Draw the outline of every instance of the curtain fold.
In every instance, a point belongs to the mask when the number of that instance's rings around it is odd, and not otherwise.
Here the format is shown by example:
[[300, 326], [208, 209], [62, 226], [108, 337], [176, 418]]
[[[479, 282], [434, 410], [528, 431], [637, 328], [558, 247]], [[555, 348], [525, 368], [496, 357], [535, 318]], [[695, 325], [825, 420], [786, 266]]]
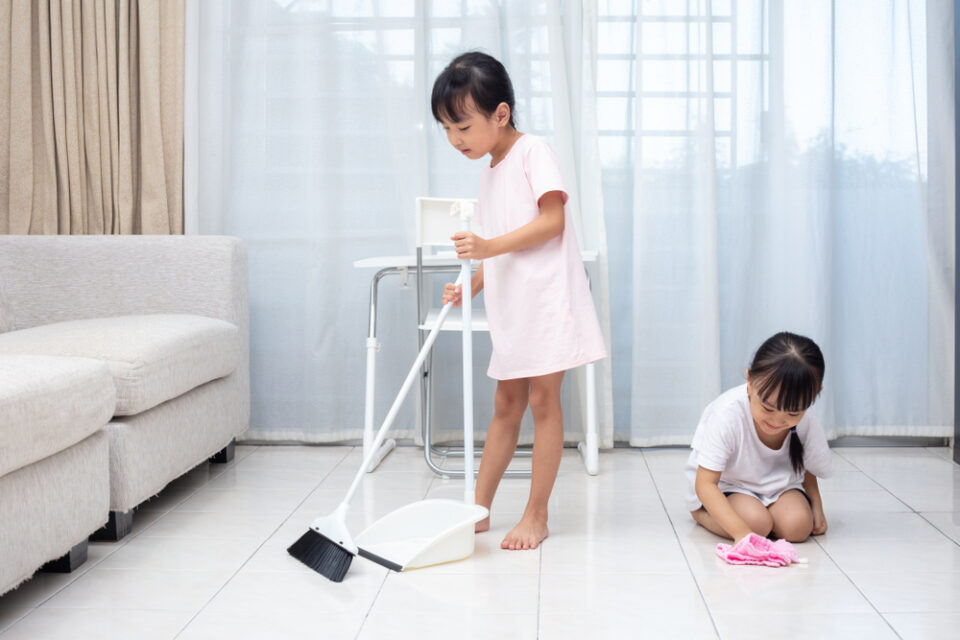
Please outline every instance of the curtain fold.
[[[567, 52], [567, 59], [571, 60], [569, 100], [573, 113], [573, 156], [577, 164], [573, 173], [577, 178], [580, 197], [584, 213], [577, 218], [581, 223], [580, 236], [581, 245], [595, 251], [597, 259], [591, 270], [591, 287], [606, 345], [611, 356], [596, 364], [601, 373], [597, 377], [597, 410], [600, 425], [599, 444], [601, 448], [613, 447], [614, 421], [611, 318], [610, 309], [611, 285], [609, 274], [609, 258], [600, 156], [596, 102], [596, 65], [598, 52], [597, 31], [598, 6], [596, 2], [582, 2], [579, 12], [574, 9], [563, 15], [565, 41], [579, 44]], [[585, 389], [586, 382], [584, 370], [577, 370], [572, 373], [579, 378], [579, 390]], [[584, 394], [577, 394], [575, 398], [582, 398]]]
[[645, 2], [635, 18], [634, 156], [632, 285], [633, 323], [630, 332], [633, 362], [629, 428], [618, 432], [634, 445], [689, 444], [703, 406], [722, 390], [741, 383], [754, 351], [765, 338], [782, 329], [809, 335], [824, 349], [828, 370], [817, 409], [830, 435], [949, 436], [953, 358], [953, 132], [951, 3], [892, 0], [883, 3], [773, 0], [755, 3], [700, 0], [682, 8], [673, 2]]
[[182, 233], [184, 8], [182, 0], [19, 0], [0, 6], [0, 32], [11, 36], [0, 63], [3, 86], [2, 101], [10, 128], [0, 133], [0, 232], [30, 234]]
[[[363, 420], [366, 330], [370, 283], [375, 269], [354, 269], [353, 261], [376, 256], [413, 255], [415, 197], [475, 197], [481, 165], [456, 155], [431, 116], [429, 101], [433, 80], [456, 53], [480, 48], [503, 61], [515, 84], [519, 130], [547, 137], [561, 159], [583, 248], [603, 250], [604, 232], [598, 167], [580, 154], [596, 153], [591, 121], [573, 107], [590, 75], [579, 72], [585, 56], [579, 31], [575, 41], [565, 37], [570, 18], [581, 22], [580, 12], [562, 13], [560, 2], [457, 2], [301, 3], [278, 0], [188, 2], [188, 16], [198, 24], [193, 41], [187, 43], [190, 92], [187, 96], [187, 166], [196, 166], [196, 177], [187, 176], [187, 229], [202, 233], [229, 233], [245, 238], [250, 251], [253, 400], [250, 439], [328, 442], [360, 438]], [[378, 333], [376, 417], [384, 416], [417, 351], [415, 298], [412, 284], [391, 275], [381, 282], [377, 324]], [[457, 440], [461, 433], [459, 337], [442, 334], [435, 349], [433, 421], [436, 440]], [[475, 334], [475, 425], [485, 427], [491, 416], [495, 383], [485, 376], [490, 350], [488, 336]], [[576, 373], [567, 378], [564, 409], [568, 441], [582, 439], [584, 407], [579, 401], [584, 380]], [[608, 366], [597, 371], [604, 410], [600, 414], [601, 445], [612, 446], [612, 404]], [[390, 435], [420, 440], [419, 425], [412, 393]], [[603, 262], [590, 267], [594, 294], [599, 302], [607, 295]], [[443, 274], [426, 279], [435, 301], [443, 282], [457, 274]], [[522, 441], [532, 441], [530, 416], [523, 427]], [[583, 5], [595, 14], [595, 2]]]
[[[431, 82], [454, 54], [477, 47], [503, 60], [515, 81], [519, 129], [549, 138], [564, 164], [582, 246], [600, 254], [589, 270], [612, 357], [601, 365], [601, 444], [619, 441], [641, 446], [689, 444], [702, 408], [724, 389], [740, 383], [754, 351], [767, 336], [785, 328], [817, 339], [828, 359], [825, 389], [815, 407], [831, 435], [949, 435], [953, 350], [953, 168], [952, 5], [938, 0], [718, 0], [619, 2], [298, 2], [291, 0], [189, 1], [194, 36], [187, 99], [187, 228], [194, 232], [238, 234], [250, 247], [254, 438], [327, 442], [360, 438], [363, 409], [364, 349], [372, 269], [353, 268], [356, 259], [413, 252], [414, 197], [474, 195], [480, 165], [453, 155], [428, 111]], [[383, 416], [416, 353], [415, 302], [411, 282], [388, 275], [379, 288], [376, 416]], [[433, 416], [441, 438], [456, 438], [459, 421], [458, 351], [453, 336], [437, 343]], [[478, 426], [488, 421], [494, 385], [484, 375], [489, 348], [478, 335], [475, 376]], [[580, 438], [579, 378], [570, 375], [565, 410], [569, 441]], [[419, 437], [412, 399], [398, 418], [395, 437]], [[435, 295], [446, 276], [427, 280]]]

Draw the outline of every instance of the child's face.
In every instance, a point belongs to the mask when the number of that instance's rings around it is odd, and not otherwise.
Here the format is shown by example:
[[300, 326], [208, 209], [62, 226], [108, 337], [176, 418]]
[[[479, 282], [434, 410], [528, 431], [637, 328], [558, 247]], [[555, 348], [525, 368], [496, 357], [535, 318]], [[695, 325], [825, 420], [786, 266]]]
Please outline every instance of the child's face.
[[750, 408], [755, 427], [760, 435], [773, 436], [783, 435], [800, 422], [806, 411], [791, 412], [778, 410], [773, 400], [777, 395], [777, 389], [773, 389], [768, 396], [770, 400], [759, 398], [748, 378], [748, 392]]
[[474, 105], [472, 99], [468, 98], [465, 108], [465, 118], [456, 123], [445, 118], [441, 118], [441, 124], [451, 145], [467, 157], [471, 159], [479, 159], [492, 151], [501, 143], [502, 135], [506, 130], [505, 126], [509, 121], [509, 110], [505, 116], [499, 109], [489, 116], [478, 111]]

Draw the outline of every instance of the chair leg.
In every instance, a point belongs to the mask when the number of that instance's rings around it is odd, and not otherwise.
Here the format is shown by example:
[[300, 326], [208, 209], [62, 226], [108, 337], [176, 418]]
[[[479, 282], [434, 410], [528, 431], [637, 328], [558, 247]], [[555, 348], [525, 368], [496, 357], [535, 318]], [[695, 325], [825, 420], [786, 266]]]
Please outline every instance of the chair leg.
[[110, 511], [108, 523], [103, 527], [92, 534], [89, 539], [96, 542], [102, 541], [109, 542], [114, 542], [118, 541], [127, 535], [132, 530], [133, 510], [125, 512]]
[[231, 440], [225, 447], [209, 458], [210, 463], [214, 463], [223, 464], [231, 462], [234, 458], [235, 454], [235, 440]]
[[38, 571], [48, 573], [70, 573], [85, 562], [88, 556], [88, 542], [86, 539], [73, 547], [64, 555], [48, 562], [41, 566]]

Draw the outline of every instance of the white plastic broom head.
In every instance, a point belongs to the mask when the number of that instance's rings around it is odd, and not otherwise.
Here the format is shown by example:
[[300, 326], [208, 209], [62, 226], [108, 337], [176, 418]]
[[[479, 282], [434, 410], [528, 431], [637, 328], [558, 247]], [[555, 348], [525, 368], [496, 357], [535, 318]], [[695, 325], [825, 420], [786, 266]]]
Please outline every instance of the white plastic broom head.
[[342, 502], [334, 512], [328, 515], [318, 517], [311, 523], [310, 528], [326, 537], [332, 542], [354, 555], [358, 553], [357, 546], [348, 529], [345, 521], [347, 506], [347, 502]]

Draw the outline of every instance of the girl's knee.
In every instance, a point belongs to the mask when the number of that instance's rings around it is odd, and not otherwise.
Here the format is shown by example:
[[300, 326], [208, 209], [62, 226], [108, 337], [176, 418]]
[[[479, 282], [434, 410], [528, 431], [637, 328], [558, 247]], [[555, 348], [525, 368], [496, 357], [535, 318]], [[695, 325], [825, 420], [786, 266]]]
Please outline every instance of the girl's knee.
[[812, 532], [813, 524], [813, 519], [811, 514], [796, 510], [784, 514], [780, 514], [774, 524], [773, 532], [776, 537], [783, 538], [790, 542], [802, 542], [806, 540]]
[[787, 530], [782, 533], [774, 531], [775, 537], [785, 539], [789, 542], [794, 543], [801, 543], [806, 541], [809, 537], [812, 531], [812, 526], [805, 528], [798, 528], [791, 530]]
[[536, 413], [561, 412], [561, 388], [564, 372], [557, 373], [531, 378], [529, 390], [529, 405], [536, 418]]
[[539, 388], [531, 388], [529, 396], [529, 405], [533, 413], [535, 418], [540, 415], [547, 415], [553, 413], [558, 413], [562, 410], [559, 394], [552, 393], [550, 390]]
[[505, 417], [516, 418], [521, 417], [526, 408], [527, 402], [527, 398], [525, 394], [498, 389], [495, 394], [494, 411], [498, 417]]
[[791, 490], [782, 495], [770, 508], [774, 518], [773, 534], [777, 537], [786, 539], [790, 542], [803, 542], [811, 535], [813, 527], [813, 513], [806, 498], [799, 491]]
[[767, 536], [773, 528], [773, 520], [768, 511], [765, 509], [754, 511], [741, 515], [751, 531], [762, 536]]
[[764, 536], [768, 535], [773, 527], [773, 518], [771, 513], [760, 501], [753, 497], [742, 494], [733, 493], [728, 498], [732, 507], [754, 533]]

